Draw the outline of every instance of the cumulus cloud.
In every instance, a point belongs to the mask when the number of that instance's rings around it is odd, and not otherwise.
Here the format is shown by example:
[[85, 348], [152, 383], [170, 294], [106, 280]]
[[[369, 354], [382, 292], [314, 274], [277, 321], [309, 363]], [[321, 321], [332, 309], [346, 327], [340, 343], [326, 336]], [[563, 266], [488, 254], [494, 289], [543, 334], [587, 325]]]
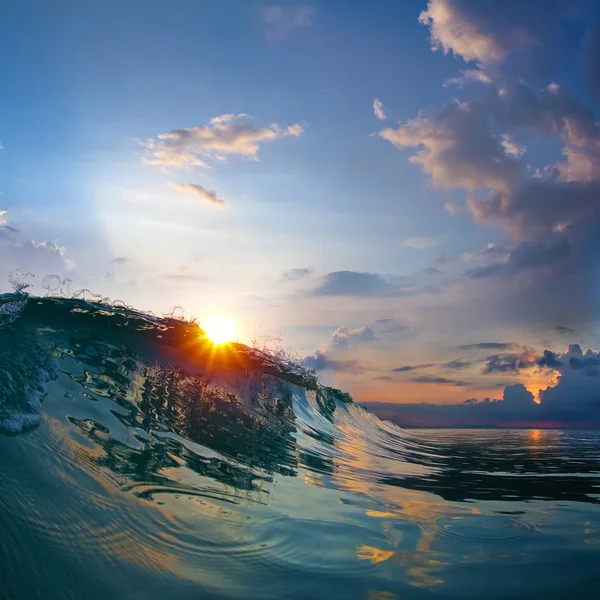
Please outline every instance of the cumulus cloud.
[[296, 281], [305, 278], [309, 276], [313, 273], [313, 269], [307, 268], [295, 268], [284, 272], [282, 276], [282, 281]]
[[327, 353], [320, 350], [317, 350], [314, 354], [306, 357], [302, 361], [303, 366], [318, 372], [329, 370], [327, 371], [348, 372], [358, 372], [362, 370], [361, 366], [357, 361], [351, 360], [336, 359]]
[[356, 342], [362, 342], [375, 340], [377, 337], [375, 333], [371, 327], [365, 326], [353, 329], [347, 326], [340, 326], [334, 333], [332, 337], [332, 345], [340, 347], [344, 347]]
[[[465, 0], [430, 0], [419, 20], [430, 29], [433, 48], [477, 64], [449, 82], [463, 87], [468, 81], [483, 84], [474, 90], [471, 85], [460, 90], [461, 95], [438, 110], [424, 111], [395, 128], [383, 128], [378, 135], [401, 150], [413, 149], [410, 160], [419, 166], [436, 188], [465, 190], [465, 208], [477, 224], [501, 227], [510, 241], [467, 259], [485, 261], [464, 271], [462, 285], [482, 289], [484, 279], [507, 315], [520, 320], [529, 304], [538, 306], [534, 320], [561, 319], [566, 313], [583, 321], [597, 313], [590, 292], [600, 269], [592, 257], [600, 251], [600, 127], [593, 107], [584, 103], [578, 86], [573, 94], [557, 79], [565, 74], [555, 67], [570, 62], [574, 78], [583, 64], [591, 81], [600, 26], [585, 19], [586, 9], [596, 4], [583, 0], [575, 7], [565, 0], [496, 3]], [[540, 157], [536, 147], [561, 148], [546, 164], [530, 164]], [[445, 204], [451, 214], [461, 207], [453, 202]], [[575, 27], [583, 34], [583, 39], [571, 34]]]
[[181, 168], [198, 167], [211, 168], [207, 160], [215, 162], [226, 162], [228, 154], [252, 160], [258, 160], [258, 154], [261, 144], [289, 136], [296, 137], [303, 135], [303, 127], [298, 123], [288, 126], [281, 126], [274, 124], [264, 127], [257, 126], [248, 115], [242, 114], [235, 115], [225, 114], [212, 119], [209, 124], [186, 129], [178, 129], [147, 139], [144, 145], [143, 161], [149, 164], [165, 167]]
[[362, 345], [378, 339], [376, 334], [371, 327], [365, 326], [354, 328], [344, 325], [342, 325], [333, 332], [330, 342], [317, 349], [314, 354], [307, 356], [303, 361], [303, 365], [316, 371], [330, 370], [331, 371], [352, 371], [356, 372], [365, 370], [358, 361], [347, 358], [348, 352], [353, 350]]
[[501, 373], [506, 373], [508, 372], [517, 373], [522, 369], [528, 368], [538, 364], [539, 358], [535, 350], [527, 349], [519, 353], [497, 354], [488, 356], [482, 369], [482, 374]]
[[224, 200], [217, 196], [216, 191], [209, 191], [199, 184], [187, 183], [174, 183], [170, 185], [176, 190], [182, 193], [190, 194], [209, 204], [216, 206], [224, 206], [225, 204]]
[[387, 128], [381, 131], [379, 135], [399, 148], [421, 148], [411, 159], [430, 175], [435, 186], [439, 188], [463, 188], [469, 190], [475, 190], [482, 187], [506, 192], [516, 180], [521, 177], [525, 170], [515, 157], [507, 152], [501, 141], [490, 131], [488, 110], [481, 104], [464, 101], [450, 103], [439, 112], [427, 116], [421, 115], [402, 125], [397, 129]]
[[475, 61], [483, 65], [493, 65], [503, 62], [511, 55], [519, 55], [522, 61], [536, 66], [542, 61], [540, 56], [545, 49], [566, 51], [569, 38], [560, 26], [560, 20], [568, 15], [567, 11], [574, 6], [566, 0], [528, 0], [527, 2], [509, 1], [500, 4], [493, 2], [474, 2], [470, 0], [429, 0], [427, 7], [420, 15], [419, 21], [430, 28], [432, 49], [451, 53], [467, 62]]
[[407, 295], [409, 291], [389, 281], [379, 274], [348, 271], [340, 271], [330, 273], [323, 277], [320, 285], [311, 292], [316, 296], [353, 296], [357, 297], [380, 296], [389, 297]]
[[373, 104], [373, 108], [375, 116], [380, 120], [384, 120], [388, 117], [387, 116], [385, 112], [385, 108], [382, 103], [379, 99], [375, 98]]
[[267, 39], [271, 42], [277, 42], [287, 37], [295, 30], [312, 26], [316, 15], [316, 11], [313, 7], [306, 5], [288, 6], [276, 5], [266, 6], [263, 12], [263, 21], [268, 24]]
[[537, 365], [551, 370], [557, 375], [551, 385], [539, 391], [539, 402], [535, 401], [533, 394], [520, 383], [506, 386], [502, 398], [495, 400], [470, 398], [461, 404], [443, 405], [426, 404], [366, 405], [381, 416], [392, 420], [401, 425], [438, 427], [458, 426], [473, 427], [490, 426], [535, 428], [544, 427], [565, 428], [569, 427], [600, 428], [600, 352], [591, 348], [584, 352], [578, 344], [569, 346], [563, 354], [557, 354], [548, 350], [536, 357], [520, 355], [507, 368], [518, 368], [518, 361], [523, 361], [528, 366]]

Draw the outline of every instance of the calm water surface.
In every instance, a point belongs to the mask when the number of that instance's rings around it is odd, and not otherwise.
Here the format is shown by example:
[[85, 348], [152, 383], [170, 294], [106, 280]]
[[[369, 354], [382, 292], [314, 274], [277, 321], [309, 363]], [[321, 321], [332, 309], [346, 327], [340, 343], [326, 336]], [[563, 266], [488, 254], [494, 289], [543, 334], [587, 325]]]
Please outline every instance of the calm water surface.
[[241, 348], [224, 357], [208, 354], [190, 324], [152, 321], [130, 311], [95, 307], [75, 301], [31, 301], [18, 317], [0, 328], [0, 598], [146, 599], [255, 598], [355, 598], [378, 600], [417, 598], [598, 598], [600, 574], [600, 434], [572, 431], [402, 430], [363, 411], [342, 394], [249, 358]]

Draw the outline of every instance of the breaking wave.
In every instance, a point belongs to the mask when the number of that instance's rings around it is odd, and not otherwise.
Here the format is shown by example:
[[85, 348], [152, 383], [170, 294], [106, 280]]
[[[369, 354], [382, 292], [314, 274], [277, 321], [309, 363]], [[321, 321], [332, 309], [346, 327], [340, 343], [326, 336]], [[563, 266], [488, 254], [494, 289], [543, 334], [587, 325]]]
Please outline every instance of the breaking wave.
[[[280, 357], [239, 344], [212, 345], [197, 324], [168, 316], [159, 317], [82, 293], [69, 297], [29, 297], [21, 278], [15, 278], [15, 293], [0, 295], [0, 597], [81, 598], [365, 598], [373, 600], [427, 596], [435, 590], [438, 598], [530, 597], [535, 590], [552, 598], [567, 585], [557, 568], [547, 571], [543, 581], [530, 575], [577, 554], [580, 578], [569, 584], [569, 593], [587, 597], [600, 553], [598, 435], [593, 432], [408, 432], [361, 409], [347, 393], [320, 384], [314, 373]], [[66, 287], [64, 282], [46, 278], [45, 287], [52, 293]]]

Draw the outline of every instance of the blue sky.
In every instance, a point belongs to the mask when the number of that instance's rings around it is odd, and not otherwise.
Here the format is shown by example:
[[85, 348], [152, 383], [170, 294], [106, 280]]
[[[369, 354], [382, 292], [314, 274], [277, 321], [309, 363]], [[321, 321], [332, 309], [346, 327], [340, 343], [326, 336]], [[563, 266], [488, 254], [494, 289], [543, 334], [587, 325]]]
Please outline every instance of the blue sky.
[[[348, 390], [362, 403], [456, 405], [470, 399], [503, 401], [506, 387], [524, 384], [537, 401], [572, 375], [563, 371], [575, 354], [563, 351], [569, 342], [595, 348], [598, 315], [595, 228], [600, 222], [600, 130], [596, 124], [600, 86], [600, 8], [593, 2], [496, 2], [465, 0], [275, 3], [234, 0], [218, 2], [13, 2], [1, 8], [0, 203], [0, 278], [19, 267], [34, 272], [37, 292], [46, 274], [72, 278], [74, 284], [160, 314], [179, 304], [201, 320], [219, 311], [237, 321], [242, 339], [280, 344], [319, 370], [322, 379]], [[544, 349], [568, 358], [553, 367], [542, 360]], [[595, 395], [594, 375], [583, 375], [584, 389]]]

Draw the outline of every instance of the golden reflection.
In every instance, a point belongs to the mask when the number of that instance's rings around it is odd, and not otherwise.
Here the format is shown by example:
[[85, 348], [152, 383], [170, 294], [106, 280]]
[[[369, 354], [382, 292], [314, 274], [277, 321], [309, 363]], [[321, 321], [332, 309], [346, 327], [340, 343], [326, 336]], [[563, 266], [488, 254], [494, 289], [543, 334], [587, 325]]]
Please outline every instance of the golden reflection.
[[357, 548], [357, 557], [361, 560], [369, 560], [373, 564], [381, 563], [389, 559], [395, 555], [395, 551], [387, 550], [380, 549], [372, 546], [363, 545]]
[[367, 600], [397, 600], [400, 598], [397, 594], [390, 592], [378, 590], [369, 590], [367, 593]]
[[537, 429], [532, 429], [534, 430], [530, 430], [530, 440], [535, 446], [539, 445], [540, 440], [541, 436], [541, 430]]

